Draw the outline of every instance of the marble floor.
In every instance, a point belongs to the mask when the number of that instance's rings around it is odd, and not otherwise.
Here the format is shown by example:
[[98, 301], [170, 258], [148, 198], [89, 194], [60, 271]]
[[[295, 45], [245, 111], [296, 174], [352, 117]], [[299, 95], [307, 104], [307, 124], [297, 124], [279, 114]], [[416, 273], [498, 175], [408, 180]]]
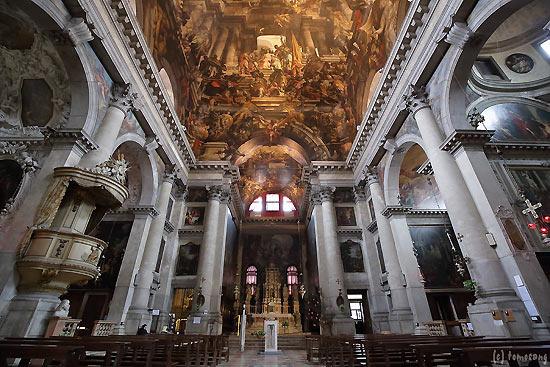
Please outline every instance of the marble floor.
[[308, 363], [306, 359], [306, 352], [303, 350], [292, 350], [282, 351], [282, 354], [276, 355], [262, 355], [258, 353], [258, 350], [248, 349], [241, 353], [240, 351], [231, 351], [229, 362], [225, 362], [218, 366], [231, 367], [297, 367], [314, 366], [314, 364]]

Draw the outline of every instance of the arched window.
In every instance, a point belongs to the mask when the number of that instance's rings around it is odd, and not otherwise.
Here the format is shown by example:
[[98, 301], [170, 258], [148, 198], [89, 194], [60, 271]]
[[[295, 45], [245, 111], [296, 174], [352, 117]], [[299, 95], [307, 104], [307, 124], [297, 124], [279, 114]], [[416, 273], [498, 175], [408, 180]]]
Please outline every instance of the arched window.
[[257, 283], [257, 268], [254, 266], [250, 266], [247, 268], [246, 283], [248, 285], [256, 285]]
[[292, 285], [297, 285], [298, 283], [298, 271], [296, 267], [294, 266], [289, 266], [287, 269], [287, 283], [290, 289]]
[[260, 217], [264, 216], [273, 217], [279, 216], [290, 217], [297, 215], [297, 210], [291, 199], [280, 193], [267, 193], [256, 198], [249, 207], [249, 215], [253, 217]]

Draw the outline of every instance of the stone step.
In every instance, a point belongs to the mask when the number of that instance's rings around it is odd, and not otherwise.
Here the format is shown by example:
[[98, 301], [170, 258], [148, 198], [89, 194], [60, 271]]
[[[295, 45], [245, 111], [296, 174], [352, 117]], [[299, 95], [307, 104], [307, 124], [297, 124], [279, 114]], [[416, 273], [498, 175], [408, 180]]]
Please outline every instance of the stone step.
[[[279, 335], [278, 340], [278, 348], [282, 350], [305, 350], [305, 335]], [[245, 348], [262, 350], [264, 347], [264, 338], [258, 338], [255, 336], [247, 335], [245, 346]], [[231, 335], [229, 338], [229, 346], [231, 350], [238, 350], [240, 346], [240, 341], [239, 336], [235, 335]]]

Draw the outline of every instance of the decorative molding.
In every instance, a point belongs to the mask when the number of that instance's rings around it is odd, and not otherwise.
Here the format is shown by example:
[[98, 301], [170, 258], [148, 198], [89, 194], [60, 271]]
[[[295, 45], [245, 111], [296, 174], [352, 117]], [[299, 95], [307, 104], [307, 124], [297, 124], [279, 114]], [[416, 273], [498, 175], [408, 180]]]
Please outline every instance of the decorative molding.
[[499, 153], [504, 151], [525, 152], [542, 151], [546, 152], [546, 151], [550, 150], [550, 143], [544, 142], [539, 142], [535, 143], [531, 142], [523, 142], [519, 141], [517, 142], [492, 142], [485, 145], [485, 149]]
[[[147, 214], [151, 216], [151, 217], [155, 217], [159, 215], [158, 211], [154, 206], [150, 205], [133, 205], [128, 207], [125, 211], [134, 214]], [[113, 212], [118, 213], [123, 210], [116, 210], [118, 211]]]
[[53, 129], [49, 128], [46, 137], [46, 141], [51, 144], [55, 146], [71, 146], [76, 145], [84, 154], [90, 151], [97, 149], [97, 145], [92, 139], [84, 130], [80, 129]]
[[444, 41], [461, 49], [463, 49], [466, 44], [471, 40], [473, 33], [467, 24], [463, 22], [457, 22], [453, 21], [452, 25], [444, 30]]
[[494, 134], [494, 130], [456, 130], [441, 144], [440, 148], [441, 150], [448, 151], [452, 154], [456, 152], [460, 148], [466, 146], [483, 146], [490, 142], [491, 139]]
[[175, 231], [175, 225], [170, 222], [171, 221], [166, 220], [164, 224], [164, 231], [168, 233], [171, 233]]
[[68, 21], [65, 31], [68, 35], [74, 46], [78, 46], [79, 45], [90, 41], [94, 39], [93, 35], [90, 28], [84, 19], [80, 18], [73, 18]]
[[204, 227], [202, 226], [185, 226], [185, 227], [178, 230], [178, 236], [181, 237], [187, 235], [191, 235], [202, 234], [204, 231]]
[[373, 220], [366, 228], [369, 232], [373, 233], [377, 232], [377, 224], [376, 220]]
[[337, 229], [337, 233], [340, 237], [341, 236], [351, 237], [356, 239], [363, 240], [363, 234], [362, 229], [357, 227], [355, 228], [338, 227]]
[[412, 208], [410, 207], [403, 206], [399, 205], [389, 205], [383, 210], [382, 215], [388, 218], [389, 218], [394, 215], [405, 215], [409, 213]]
[[252, 217], [248, 217], [244, 219], [243, 218], [243, 223], [249, 224], [252, 223], [273, 223], [294, 224], [298, 224], [301, 220], [297, 217], [258, 217], [256, 218]]
[[420, 86], [410, 85], [409, 88], [408, 94], [403, 97], [405, 102], [405, 106], [408, 111], [413, 115], [421, 109], [430, 107], [428, 97], [425, 86]]
[[428, 160], [426, 160], [417, 170], [416, 172], [423, 175], [433, 175], [434, 173], [432, 165], [430, 161]]
[[410, 208], [407, 213], [408, 216], [426, 217], [441, 216], [446, 216], [447, 214], [447, 210], [445, 209], [428, 209]]
[[409, 50], [413, 47], [413, 41], [417, 38], [417, 34], [423, 30], [425, 23], [421, 20], [430, 10], [429, 5], [431, 0], [418, 0], [411, 5], [408, 16], [405, 21], [388, 61], [385, 67], [377, 89], [373, 95], [368, 107], [363, 121], [350, 151], [347, 162], [351, 167], [355, 168], [356, 164], [366, 148], [370, 137], [374, 129], [378, 124], [384, 107], [392, 89], [394, 89], [396, 84], [399, 79], [399, 75], [407, 62], [410, 54]]

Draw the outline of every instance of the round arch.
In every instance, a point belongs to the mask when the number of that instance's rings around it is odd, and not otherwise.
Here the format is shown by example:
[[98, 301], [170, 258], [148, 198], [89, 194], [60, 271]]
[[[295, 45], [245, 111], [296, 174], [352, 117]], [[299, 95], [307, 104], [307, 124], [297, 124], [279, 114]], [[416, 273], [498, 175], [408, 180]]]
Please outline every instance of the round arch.
[[[55, 42], [54, 47], [58, 53], [69, 78], [71, 99], [70, 104], [70, 112], [68, 121], [65, 127], [80, 128], [91, 134], [97, 121], [98, 109], [91, 106], [98, 106], [100, 90], [94, 78], [95, 73], [94, 60], [89, 57], [89, 50], [85, 47], [86, 42], [75, 44], [64, 42]], [[55, 32], [64, 31], [85, 21], [79, 18], [73, 18], [61, 2], [53, 2], [46, 0], [22, 0], [16, 4], [31, 20], [41, 32]]]
[[130, 192], [130, 196], [125, 205], [155, 205], [159, 181], [158, 176], [159, 175], [156, 161], [144, 148], [145, 141], [141, 136], [131, 133], [123, 135], [117, 139], [116, 148], [112, 156], [116, 157], [119, 153], [124, 154], [124, 158], [129, 162], [130, 168], [128, 172], [128, 184]]
[[448, 50], [443, 67], [440, 71], [438, 81], [440, 85], [438, 89], [442, 126], [447, 134], [456, 129], [471, 129], [466, 118], [468, 105], [464, 87], [468, 82], [469, 75], [477, 57], [486, 42], [502, 23], [504, 19], [509, 18], [519, 9], [532, 1], [518, 0], [497, 0], [487, 3], [478, 3], [467, 20], [468, 27], [475, 36], [475, 42], [471, 42], [465, 48], [452, 47]]

